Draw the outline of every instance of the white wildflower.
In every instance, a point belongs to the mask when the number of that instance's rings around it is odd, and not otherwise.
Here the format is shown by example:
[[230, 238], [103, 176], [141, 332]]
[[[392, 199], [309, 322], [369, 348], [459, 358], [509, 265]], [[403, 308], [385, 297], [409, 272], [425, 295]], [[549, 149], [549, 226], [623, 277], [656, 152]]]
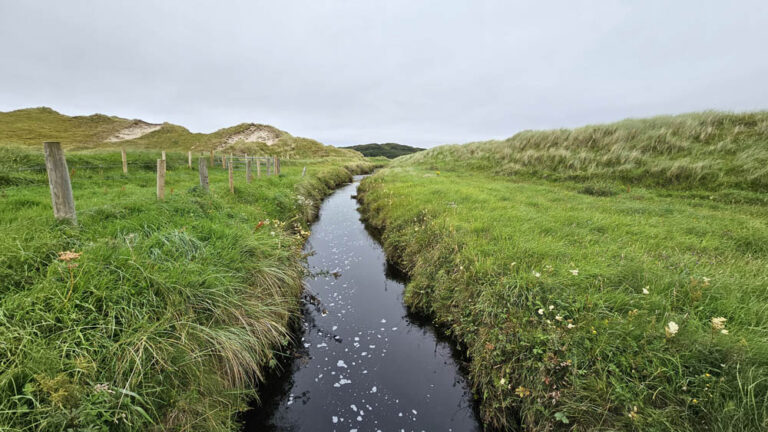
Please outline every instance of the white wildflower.
[[673, 321], [670, 321], [665, 328], [666, 335], [670, 338], [675, 336], [678, 332], [679, 328], [678, 324]]

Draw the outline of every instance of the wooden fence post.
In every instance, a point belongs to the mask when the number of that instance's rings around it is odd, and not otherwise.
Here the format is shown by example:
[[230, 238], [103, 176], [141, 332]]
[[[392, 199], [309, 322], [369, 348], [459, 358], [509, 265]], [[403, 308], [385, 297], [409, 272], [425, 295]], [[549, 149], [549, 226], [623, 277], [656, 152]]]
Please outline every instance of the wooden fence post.
[[306, 169], [307, 169], [305, 165], [302, 171], [302, 175], [300, 176], [304, 177], [306, 173]]
[[224, 155], [221, 156], [222, 168], [225, 169], [226, 169], [226, 156]]
[[192, 152], [190, 151], [188, 151], [188, 165], [189, 169], [192, 169]]
[[214, 150], [210, 150], [210, 166], [213, 167], [214, 165]]
[[250, 183], [252, 179], [251, 168], [251, 160], [246, 153], [246, 179], [247, 183]]
[[233, 156], [231, 153], [229, 156], [228, 170], [229, 178], [229, 184], [230, 192], [234, 194], [233, 172]]
[[161, 153], [161, 158], [164, 162], [166, 159], [166, 152], [163, 150]]
[[127, 161], [127, 156], [125, 148], [123, 148], [121, 149], [122, 169], [124, 174], [127, 174], [128, 170]]
[[268, 157], [265, 164], [267, 169], [267, 176], [271, 176], [272, 174], [272, 159], [269, 157]]
[[163, 159], [157, 159], [157, 200], [164, 200], [165, 194], [165, 187], [166, 161]]
[[278, 159], [276, 155], [273, 159], [273, 171], [275, 176], [279, 176], [278, 167]]
[[200, 156], [199, 161], [199, 175], [200, 185], [202, 190], [207, 193], [209, 189], [208, 173], [207, 164], [204, 158]]
[[69, 172], [63, 151], [59, 142], [44, 142], [44, 148], [46, 168], [48, 176], [54, 216], [57, 219], [68, 219], [73, 223], [77, 223], [73, 196]]
[[260, 162], [260, 158], [257, 158], [255, 159], [256, 163], [257, 173], [257, 177], [260, 178], [261, 176], [261, 172], [260, 168], [261, 164]]

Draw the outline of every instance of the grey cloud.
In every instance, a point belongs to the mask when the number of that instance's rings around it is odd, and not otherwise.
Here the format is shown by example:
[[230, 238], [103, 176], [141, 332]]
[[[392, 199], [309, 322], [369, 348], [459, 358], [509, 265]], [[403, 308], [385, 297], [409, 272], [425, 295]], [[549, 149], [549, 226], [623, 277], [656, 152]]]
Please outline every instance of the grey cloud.
[[768, 35], [768, 4], [763, 1], [567, 1], [524, 2], [502, 1], [334, 0], [312, 1], [136, 1], [128, 2], [0, 0], [0, 111], [45, 104], [68, 114], [104, 113], [182, 124], [196, 131], [208, 131], [246, 121], [269, 123], [293, 133], [337, 145], [387, 140], [423, 146], [507, 137], [522, 129], [564, 127], [642, 116], [710, 109], [751, 110], [768, 108], [768, 56], [763, 54]]

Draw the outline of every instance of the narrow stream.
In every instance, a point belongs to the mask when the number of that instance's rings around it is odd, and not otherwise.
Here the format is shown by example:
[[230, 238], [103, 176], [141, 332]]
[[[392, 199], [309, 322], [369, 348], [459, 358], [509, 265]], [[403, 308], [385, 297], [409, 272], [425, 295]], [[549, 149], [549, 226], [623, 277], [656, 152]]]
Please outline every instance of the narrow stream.
[[306, 249], [314, 254], [308, 258], [310, 271], [320, 275], [305, 281], [316, 300], [308, 302], [303, 322], [303, 335], [297, 357], [283, 374], [270, 380], [269, 388], [259, 388], [263, 403], [244, 414], [244, 431], [480, 431], [467, 381], [458, 368], [451, 345], [438, 337], [433, 329], [409, 315], [402, 302], [403, 282], [387, 264], [383, 249], [369, 234], [361, 221], [354, 197], [360, 178], [356, 177], [355, 182], [339, 189], [323, 203], [318, 221], [314, 224]]

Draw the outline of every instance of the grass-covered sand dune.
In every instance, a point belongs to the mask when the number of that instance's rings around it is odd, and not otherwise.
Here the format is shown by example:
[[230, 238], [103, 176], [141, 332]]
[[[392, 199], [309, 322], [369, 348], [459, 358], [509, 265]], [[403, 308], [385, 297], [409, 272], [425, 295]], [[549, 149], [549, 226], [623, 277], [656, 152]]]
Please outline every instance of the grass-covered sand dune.
[[168, 152], [165, 202], [156, 201], [154, 165], [160, 151], [129, 151], [129, 174], [121, 172], [119, 151], [68, 153], [79, 225], [54, 222], [45, 170], [18, 171], [18, 166], [41, 167], [43, 160], [41, 152], [0, 147], [0, 402], [0, 431], [125, 431], [148, 430], [219, 431], [235, 430], [236, 414], [256, 392], [255, 380], [287, 350], [290, 320], [297, 315], [304, 273], [300, 251], [311, 220], [323, 197], [336, 185], [351, 180], [351, 174], [370, 170], [371, 164], [359, 158], [283, 161], [280, 176], [262, 177], [247, 185], [243, 172], [238, 170], [234, 195], [229, 192], [227, 172], [218, 166], [210, 168], [211, 193], [199, 191], [197, 169], [186, 168], [186, 153]]
[[638, 184], [687, 190], [692, 189], [720, 190], [729, 189], [768, 192], [768, 111], [741, 114], [718, 112], [707, 112], [642, 119], [630, 119], [611, 124], [547, 131], [523, 131], [506, 140], [444, 146], [406, 156], [413, 163], [438, 165], [444, 169], [457, 168], [481, 171], [496, 175], [537, 177], [550, 180], [601, 181], [625, 185]]
[[412, 275], [404, 296], [409, 306], [432, 317], [467, 351], [472, 382], [485, 424], [505, 430], [759, 431], [768, 429], [768, 211], [765, 194], [768, 183], [768, 113], [731, 114], [715, 112], [621, 122], [572, 130], [524, 132], [504, 141], [440, 147], [400, 158], [361, 184], [360, 196], [367, 221], [382, 230], [386, 253]]
[[359, 152], [324, 145], [312, 139], [295, 137], [288, 133], [268, 125], [245, 123], [215, 131], [209, 134], [191, 132], [182, 126], [167, 123], [152, 125], [141, 121], [97, 114], [86, 116], [66, 116], [46, 107], [0, 112], [0, 146], [27, 147], [38, 148], [43, 141], [60, 141], [66, 150], [128, 149], [169, 150], [207, 152], [211, 150], [250, 154], [279, 156], [284, 158], [359, 157]]

